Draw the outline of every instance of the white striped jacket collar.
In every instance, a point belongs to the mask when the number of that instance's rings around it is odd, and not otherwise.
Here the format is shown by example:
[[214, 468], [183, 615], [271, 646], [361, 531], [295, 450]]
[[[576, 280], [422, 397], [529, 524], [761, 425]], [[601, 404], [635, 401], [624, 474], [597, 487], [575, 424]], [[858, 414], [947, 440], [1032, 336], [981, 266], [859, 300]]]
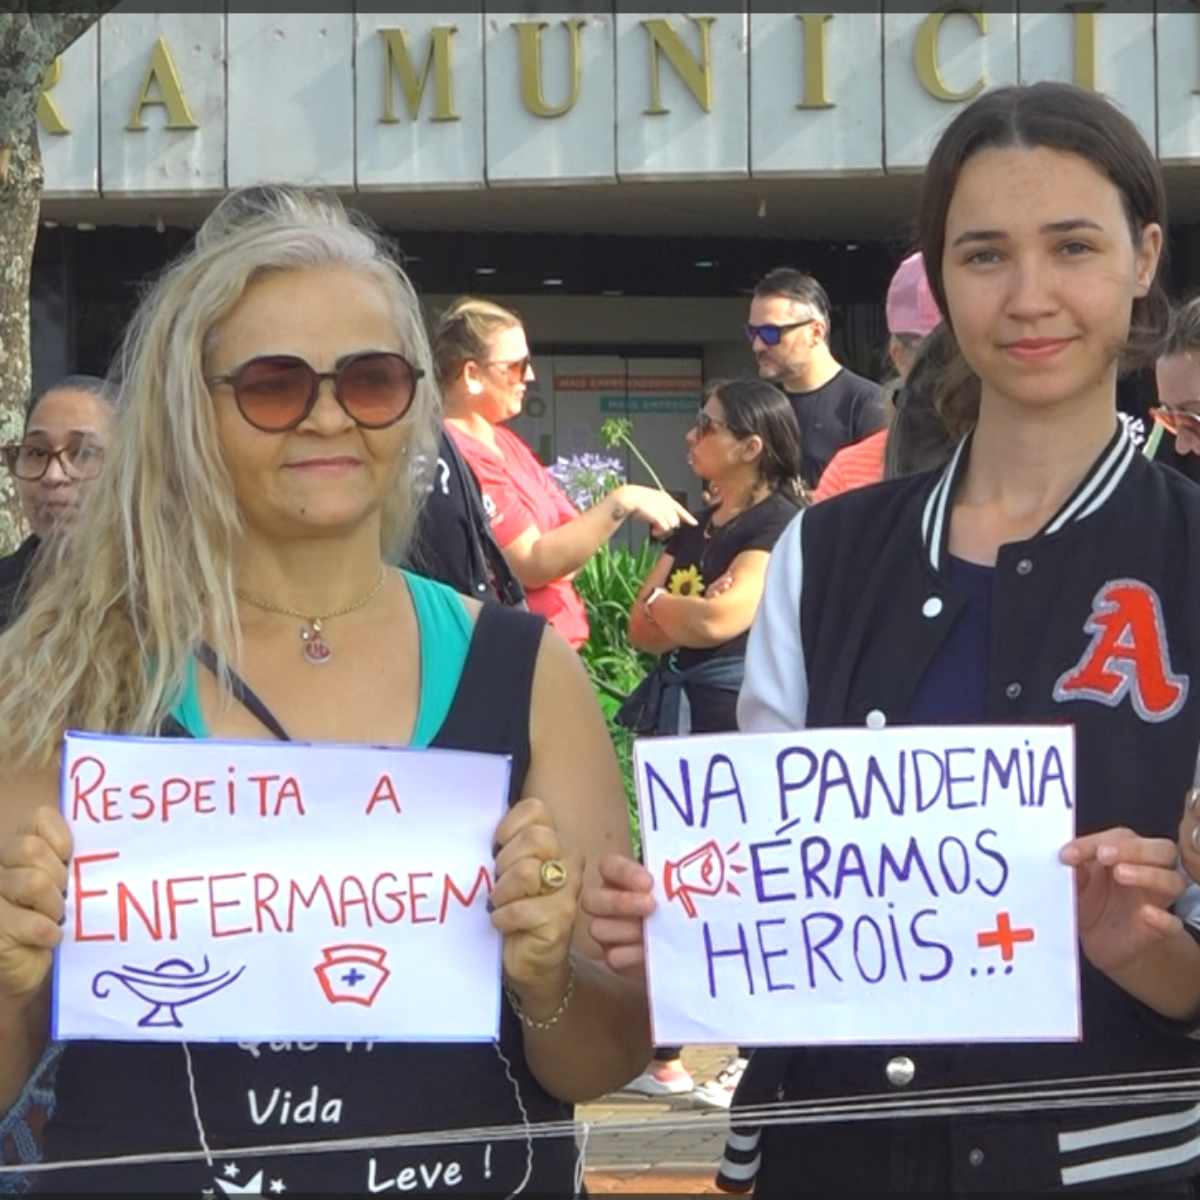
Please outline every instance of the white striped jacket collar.
[[[1056, 533], [1068, 524], [1083, 520], [1098, 511], [1113, 494], [1137, 455], [1137, 449], [1119, 421], [1115, 433], [1078, 486], [1056, 514], [1038, 533], [1038, 537]], [[949, 532], [950, 501], [958, 484], [968, 456], [967, 447], [972, 438], [969, 434], [959, 445], [929, 495], [924, 506], [921, 524], [922, 541], [931, 566], [936, 571], [940, 571], [946, 557]]]

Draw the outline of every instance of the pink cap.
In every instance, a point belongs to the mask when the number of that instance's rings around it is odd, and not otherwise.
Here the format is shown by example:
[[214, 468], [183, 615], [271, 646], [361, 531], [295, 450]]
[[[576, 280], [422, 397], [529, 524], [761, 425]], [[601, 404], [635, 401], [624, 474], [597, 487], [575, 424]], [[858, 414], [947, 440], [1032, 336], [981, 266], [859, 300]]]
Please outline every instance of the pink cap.
[[886, 301], [886, 318], [889, 334], [909, 333], [926, 337], [943, 319], [929, 287], [921, 253], [917, 252], [904, 259], [896, 271], [889, 286]]

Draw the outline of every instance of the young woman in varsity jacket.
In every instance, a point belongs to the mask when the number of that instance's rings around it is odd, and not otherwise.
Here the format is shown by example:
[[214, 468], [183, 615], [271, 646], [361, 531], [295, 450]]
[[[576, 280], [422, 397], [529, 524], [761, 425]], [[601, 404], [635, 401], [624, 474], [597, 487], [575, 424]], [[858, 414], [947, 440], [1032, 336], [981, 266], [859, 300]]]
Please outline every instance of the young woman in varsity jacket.
[[[1084, 1039], [1070, 1044], [831, 1047], [756, 1051], [736, 1098], [721, 1183], [768, 1198], [850, 1192], [952, 1194], [1110, 1190], [1121, 1194], [1190, 1195], [1189, 1179], [1200, 1167], [1200, 1108], [1186, 1103], [1051, 1106], [986, 1115], [751, 1126], [736, 1119], [739, 1106], [1103, 1075], [1200, 1065], [1200, 1045], [1187, 1037], [1200, 1012], [1200, 947], [1176, 912], [1184, 888], [1174, 839], [1200, 740], [1200, 714], [1190, 689], [1200, 653], [1200, 589], [1188, 555], [1200, 542], [1200, 489], [1143, 458], [1122, 432], [1115, 413], [1120, 360], [1150, 352], [1165, 323], [1166, 302], [1156, 283], [1166, 217], [1157, 163], [1131, 122], [1100, 97], [1066, 85], [1041, 84], [988, 92], [961, 113], [944, 133], [926, 171], [920, 229], [931, 285], [967, 365], [982, 381], [979, 423], [943, 471], [882, 483], [815, 506], [795, 519], [776, 546], [749, 646], [738, 720], [743, 731], [886, 724], [1067, 721], [1077, 735], [1077, 837], [1061, 853], [1077, 875]], [[640, 918], [653, 909], [652, 880], [636, 863], [609, 858], [601, 867], [605, 884], [584, 899], [611, 965], [628, 969], [642, 959]]]

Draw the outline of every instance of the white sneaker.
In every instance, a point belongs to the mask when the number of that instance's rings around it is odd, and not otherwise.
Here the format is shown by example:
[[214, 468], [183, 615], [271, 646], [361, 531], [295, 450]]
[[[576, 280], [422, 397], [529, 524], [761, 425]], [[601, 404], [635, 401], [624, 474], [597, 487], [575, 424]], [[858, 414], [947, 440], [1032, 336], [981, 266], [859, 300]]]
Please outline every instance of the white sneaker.
[[622, 1090], [650, 1096], [679, 1095], [693, 1092], [695, 1084], [691, 1075], [686, 1069], [676, 1066], [670, 1066], [656, 1062], [651, 1064], [643, 1073], [626, 1085]]
[[692, 1094], [693, 1103], [701, 1107], [726, 1110], [730, 1108], [733, 1096], [747, 1066], [747, 1058], [737, 1056], [729, 1060], [713, 1080], [706, 1081], [695, 1088]]

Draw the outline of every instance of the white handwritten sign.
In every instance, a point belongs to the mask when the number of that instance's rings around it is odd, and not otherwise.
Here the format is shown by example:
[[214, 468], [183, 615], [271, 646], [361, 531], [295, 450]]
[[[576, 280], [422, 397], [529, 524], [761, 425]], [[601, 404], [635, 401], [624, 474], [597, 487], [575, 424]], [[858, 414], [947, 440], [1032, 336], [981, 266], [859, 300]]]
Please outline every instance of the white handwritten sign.
[[490, 845], [506, 805], [510, 766], [507, 757], [445, 751], [411, 751], [361, 746], [123, 738], [68, 734], [63, 759], [60, 802], [76, 841], [69, 873], [66, 925], [55, 976], [52, 1036], [129, 1040], [491, 1040], [498, 1036], [501, 945], [486, 908], [492, 885]]
[[1074, 736], [1070, 726], [954, 727], [841, 730], [640, 740], [635, 756], [646, 864], [656, 879], [657, 908], [646, 929], [654, 1036], [657, 1043], [791, 1044], [1079, 1039], [1080, 1033], [1073, 873], [1056, 858], [1075, 828]]

